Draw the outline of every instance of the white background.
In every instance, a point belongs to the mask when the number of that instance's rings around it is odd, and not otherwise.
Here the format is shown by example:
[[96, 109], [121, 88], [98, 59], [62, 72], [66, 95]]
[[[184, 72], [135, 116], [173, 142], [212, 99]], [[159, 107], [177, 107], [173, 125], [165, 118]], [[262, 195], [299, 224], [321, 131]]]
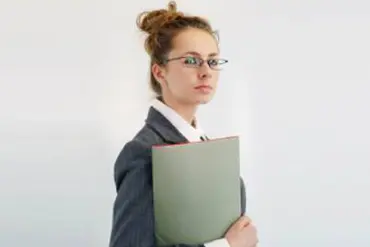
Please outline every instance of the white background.
[[[248, 213], [258, 226], [261, 242], [259, 247], [327, 247], [370, 246], [370, 165], [369, 144], [370, 109], [370, 4], [366, 1], [342, 1], [320, 0], [300, 1], [286, 0], [244, 1], [240, 0], [218, 1], [181, 0], [177, 5], [184, 11], [208, 17], [220, 32], [222, 53], [230, 62], [221, 77], [219, 90], [214, 101], [199, 112], [203, 127], [213, 137], [237, 134], [242, 136], [242, 174], [248, 183]], [[150, 99], [148, 84], [148, 58], [143, 49], [143, 37], [135, 27], [136, 15], [142, 10], [167, 6], [167, 1], [151, 0], [130, 1], [82, 0], [46, 1], [1, 0], [0, 8], [0, 247], [36, 246], [41, 247], [96, 247], [107, 246], [110, 232], [112, 203], [115, 195], [113, 180], [113, 163], [124, 143], [142, 126]]]

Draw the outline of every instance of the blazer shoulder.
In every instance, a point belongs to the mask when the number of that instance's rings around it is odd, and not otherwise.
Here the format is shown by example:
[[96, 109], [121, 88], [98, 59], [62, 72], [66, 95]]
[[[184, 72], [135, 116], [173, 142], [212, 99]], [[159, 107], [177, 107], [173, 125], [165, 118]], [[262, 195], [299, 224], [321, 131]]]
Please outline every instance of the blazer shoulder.
[[150, 150], [151, 146], [139, 139], [135, 138], [125, 143], [122, 149], [117, 158], [117, 161], [121, 160], [130, 161], [137, 160], [135, 159], [141, 158], [148, 155]]
[[154, 145], [164, 143], [164, 140], [160, 134], [152, 127], [147, 124], [145, 125], [144, 125], [140, 131], [134, 136], [133, 141], [136, 141], [144, 143], [147, 146], [151, 147]]
[[136, 169], [140, 169], [142, 168], [146, 169], [150, 169], [151, 164], [152, 150], [153, 145], [161, 143], [160, 137], [152, 130], [148, 127], [144, 126], [132, 139], [126, 142], [123, 146], [116, 159], [114, 166], [114, 176], [116, 184], [117, 189], [118, 189], [122, 181], [127, 173]]
[[146, 143], [136, 138], [135, 138], [127, 142], [126, 142], [118, 155], [114, 164], [114, 178], [117, 190], [118, 190], [123, 180], [126, 176], [128, 174], [132, 171], [139, 169], [144, 168], [151, 164], [151, 147]]
[[160, 142], [159, 137], [154, 131], [147, 126], [145, 125], [132, 139], [125, 143], [118, 156], [117, 160], [123, 159], [126, 160], [130, 160], [134, 159], [139, 158], [142, 156], [146, 156], [150, 154], [151, 147], [156, 144]]

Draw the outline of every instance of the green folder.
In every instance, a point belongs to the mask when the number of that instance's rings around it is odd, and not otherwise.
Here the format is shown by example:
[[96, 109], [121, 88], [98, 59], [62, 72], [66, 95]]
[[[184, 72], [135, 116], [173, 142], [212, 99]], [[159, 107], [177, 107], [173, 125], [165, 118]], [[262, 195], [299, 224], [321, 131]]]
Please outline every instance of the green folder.
[[231, 225], [239, 218], [241, 213], [239, 139], [238, 137], [231, 137], [198, 142], [161, 146], [153, 146], [152, 150], [153, 170], [153, 186], [156, 246], [162, 246], [180, 244], [203, 244], [223, 237]]

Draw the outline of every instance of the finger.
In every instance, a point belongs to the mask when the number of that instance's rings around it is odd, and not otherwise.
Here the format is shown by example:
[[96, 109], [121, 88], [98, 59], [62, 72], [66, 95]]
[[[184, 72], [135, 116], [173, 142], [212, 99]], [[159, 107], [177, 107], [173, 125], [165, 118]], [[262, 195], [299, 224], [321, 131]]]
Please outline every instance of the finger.
[[250, 223], [242, 229], [241, 230], [250, 236], [253, 236], [253, 238], [257, 238], [257, 230], [255, 226], [251, 223]]
[[243, 216], [239, 218], [239, 220], [238, 225], [242, 228], [247, 226], [251, 223], [251, 219], [247, 216]]

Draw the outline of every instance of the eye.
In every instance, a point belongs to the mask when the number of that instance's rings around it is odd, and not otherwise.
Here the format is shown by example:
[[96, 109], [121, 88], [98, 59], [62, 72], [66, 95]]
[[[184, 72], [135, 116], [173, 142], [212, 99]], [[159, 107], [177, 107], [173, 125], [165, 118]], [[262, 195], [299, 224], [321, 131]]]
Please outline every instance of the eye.
[[199, 63], [199, 62], [197, 58], [193, 57], [186, 57], [184, 61], [185, 64], [194, 65], [200, 64]]
[[219, 65], [219, 60], [217, 59], [210, 59], [209, 58], [208, 63], [210, 66], [215, 66]]
[[222, 65], [228, 62], [228, 60], [224, 59], [216, 58], [212, 58], [214, 59], [210, 59], [207, 61], [209, 66], [212, 68], [217, 69], [221, 69]]

